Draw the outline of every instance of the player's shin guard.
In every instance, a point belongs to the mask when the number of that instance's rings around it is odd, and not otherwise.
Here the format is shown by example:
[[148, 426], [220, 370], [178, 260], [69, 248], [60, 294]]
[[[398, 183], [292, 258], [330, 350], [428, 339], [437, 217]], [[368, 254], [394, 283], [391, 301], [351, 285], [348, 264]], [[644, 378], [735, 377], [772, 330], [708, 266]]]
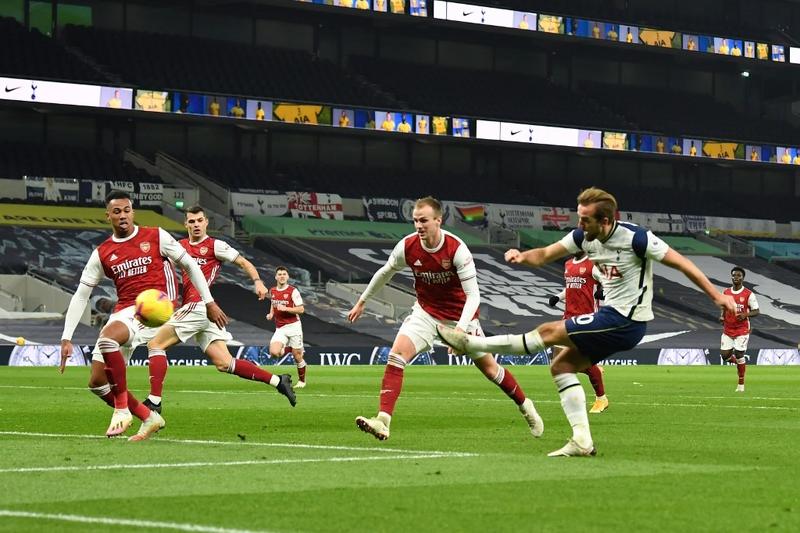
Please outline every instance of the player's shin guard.
[[279, 383], [279, 379], [269, 372], [259, 367], [249, 360], [243, 359], [236, 359], [232, 358], [227, 372], [244, 379], [263, 382], [275, 386]]
[[601, 369], [597, 365], [593, 365], [582, 372], [587, 374], [597, 397], [601, 397], [605, 395], [603, 379], [603, 375]]
[[573, 430], [573, 434], [572, 439], [580, 446], [584, 448], [592, 448], [592, 439], [590, 433], [585, 394], [576, 374], [572, 373], [565, 373], [554, 376], [554, 381], [560, 395], [562, 408]]
[[534, 330], [521, 335], [500, 335], [488, 337], [468, 336], [468, 346], [470, 354], [478, 351], [492, 353], [513, 354], [520, 355], [535, 354], [545, 349], [546, 346], [541, 336], [537, 330]]
[[111, 384], [107, 383], [98, 387], [90, 387], [89, 389], [92, 393], [96, 395], [108, 405], [113, 408], [115, 406], [114, 401], [114, 397], [112, 393], [112, 389]]
[[743, 356], [742, 358], [736, 359], [736, 363], [738, 376], [738, 385], [744, 385], [746, 369], [746, 360]]
[[298, 375], [298, 381], [301, 382], [305, 382], [306, 380], [306, 375], [307, 365], [304, 359], [296, 364]]
[[[402, 389], [404, 374], [404, 370], [406, 363], [404, 359], [398, 354], [390, 353], [381, 385], [380, 398], [380, 406], [379, 419], [383, 414], [389, 421], [394, 409], [397, 401]], [[383, 422], [388, 425], [388, 421]]]
[[160, 349], [152, 349], [148, 349], [150, 390], [149, 398], [155, 403], [160, 403], [163, 391], [163, 385], [168, 367], [168, 363], [165, 351]]
[[523, 390], [518, 384], [515, 378], [511, 372], [498, 365], [498, 371], [495, 377], [492, 381], [499, 386], [500, 389], [518, 405], [520, 405], [524, 402], [526, 397]]
[[97, 345], [104, 359], [106, 366], [111, 374], [114, 385], [112, 392], [114, 396], [115, 409], [122, 410], [128, 408], [128, 402], [126, 374], [126, 362], [121, 352], [119, 343], [115, 340], [103, 337], [98, 339]]

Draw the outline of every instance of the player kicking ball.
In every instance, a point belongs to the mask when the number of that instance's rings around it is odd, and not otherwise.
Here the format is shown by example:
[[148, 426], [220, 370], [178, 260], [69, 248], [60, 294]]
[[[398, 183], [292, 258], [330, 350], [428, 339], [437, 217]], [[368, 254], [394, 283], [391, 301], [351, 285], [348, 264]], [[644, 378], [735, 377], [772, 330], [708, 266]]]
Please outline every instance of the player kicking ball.
[[606, 304], [595, 313], [543, 324], [534, 330], [520, 335], [503, 335], [485, 338], [469, 335], [459, 329], [438, 325], [440, 338], [455, 349], [469, 353], [495, 352], [521, 354], [533, 354], [555, 345], [565, 346], [551, 361], [550, 371], [561, 399], [562, 408], [572, 428], [572, 435], [565, 446], [547, 455], [552, 456], [588, 456], [596, 454], [589, 426], [585, 394], [576, 374], [615, 353], [632, 349], [639, 343], [646, 331], [646, 323], [654, 318], [651, 306], [653, 291], [653, 262], [657, 261], [680, 271], [704, 292], [719, 307], [729, 312], [736, 312], [732, 297], [720, 293], [694, 263], [669, 247], [651, 232], [635, 225], [616, 221], [617, 201], [612, 195], [598, 188], [588, 188], [577, 197], [578, 228], [551, 245], [522, 252], [513, 248], [505, 253], [506, 262], [537, 267], [555, 261], [569, 254], [584, 251], [601, 272]]
[[[161, 412], [163, 384], [167, 370], [166, 350], [176, 344], [194, 338], [204, 353], [211, 361], [219, 372], [233, 374], [243, 379], [262, 382], [273, 387], [294, 406], [296, 401], [289, 374], [273, 375], [247, 359], [235, 359], [228, 350], [227, 343], [233, 338], [227, 330], [208, 320], [204, 303], [193, 281], [184, 269], [183, 280], [182, 307], [176, 311], [168, 322], [159, 328], [155, 336], [148, 343], [148, 349], [151, 392], [145, 403], [152, 409]], [[254, 283], [254, 291], [260, 301], [266, 297], [267, 290], [254, 266], [237, 251], [223, 241], [210, 237], [207, 233], [208, 221], [201, 206], [193, 206], [185, 211], [185, 223], [189, 236], [179, 242], [187, 254], [199, 267], [208, 286], [213, 284], [223, 263], [233, 263], [244, 271]]]
[[61, 340], [61, 374], [73, 349], [71, 338], [95, 286], [106, 276], [112, 280], [115, 286], [118, 300], [113, 312], [101, 331], [93, 351], [89, 390], [115, 409], [105, 436], [112, 437], [123, 434], [129, 427], [134, 415], [142, 421], [141, 428], [129, 441], [145, 440], [165, 426], [165, 422], [159, 414], [138, 401], [127, 389], [126, 365], [134, 348], [150, 340], [156, 332], [155, 328], [144, 327], [135, 317], [135, 302], [138, 295], [146, 289], [159, 289], [174, 301], [177, 296], [177, 285], [172, 263], [179, 264], [197, 289], [198, 297], [202, 302], [206, 320], [223, 327], [227, 322], [226, 315], [213, 300], [202, 272], [198, 266], [172, 236], [161, 228], [141, 227], [134, 224], [135, 213], [130, 196], [124, 191], [112, 191], [106, 198], [106, 216], [112, 227], [113, 234], [92, 252], [82, 273], [79, 284], [69, 303]]

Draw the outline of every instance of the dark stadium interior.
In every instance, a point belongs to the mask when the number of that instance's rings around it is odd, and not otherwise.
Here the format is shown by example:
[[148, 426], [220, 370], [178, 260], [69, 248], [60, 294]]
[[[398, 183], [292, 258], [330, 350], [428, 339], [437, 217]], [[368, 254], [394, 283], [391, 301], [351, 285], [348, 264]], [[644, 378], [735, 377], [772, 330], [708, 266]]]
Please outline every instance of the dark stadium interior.
[[[432, 19], [421, 21], [281, 0], [262, 2], [143, 2], [83, 2], [92, 8], [92, 24], [39, 18], [18, 12], [0, 13], [0, 75], [240, 97], [260, 98], [534, 123], [646, 132], [656, 135], [763, 142], [792, 147], [800, 138], [800, 119], [795, 111], [800, 85], [792, 66], [641, 46], [633, 48], [613, 43], [460, 24]], [[178, 179], [170, 168], [157, 167], [159, 155], [166, 155], [187, 170], [226, 190], [332, 192], [353, 200], [363, 196], [411, 198], [429, 194], [452, 200], [572, 207], [578, 191], [592, 183], [614, 191], [623, 209], [663, 213], [769, 219], [784, 224], [796, 218], [800, 184], [795, 166], [661, 155], [411, 135], [305, 127], [277, 122], [221, 120], [208, 116], [79, 109], [75, 107], [3, 100], [0, 104], [0, 177], [17, 179], [27, 175], [172, 184]], [[520, 9], [798, 45], [792, 31], [800, 17], [798, 3], [711, 0], [683, 3], [640, 0], [520, 1], [486, 1], [487, 5]], [[287, 243], [277, 240], [266, 247], [281, 260], [305, 261], [322, 279], [325, 268], [280, 249]], [[344, 328], [333, 299], [324, 304], [324, 316]], [[670, 312], [699, 304], [690, 297]], [[146, 169], [132, 163], [131, 155], [151, 163]], [[794, 272], [786, 281], [796, 287]]]

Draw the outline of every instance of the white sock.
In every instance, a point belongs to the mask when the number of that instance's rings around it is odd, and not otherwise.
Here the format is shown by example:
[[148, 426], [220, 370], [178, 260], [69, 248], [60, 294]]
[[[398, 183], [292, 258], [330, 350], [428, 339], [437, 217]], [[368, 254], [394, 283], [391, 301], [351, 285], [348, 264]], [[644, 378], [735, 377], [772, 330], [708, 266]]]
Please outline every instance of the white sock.
[[575, 373], [565, 373], [554, 376], [554, 381], [559, 392], [562, 408], [573, 430], [573, 440], [580, 446], [584, 448], [592, 448], [592, 440], [589, 427], [589, 422], [586, 407], [586, 400], [585, 393]]
[[524, 334], [506, 335], [500, 335], [489, 337], [481, 337], [468, 335], [468, 341], [467, 346], [471, 354], [477, 351], [491, 353], [515, 354], [519, 355], [534, 354], [544, 350], [547, 347], [537, 329]]
[[152, 403], [157, 405], [161, 403], [162, 399], [162, 397], [161, 396], [157, 396], [150, 394], [152, 395], [148, 395], [148, 398]]
[[392, 416], [386, 412], [380, 411], [377, 416], [376, 418], [380, 419], [388, 428], [390, 425]]
[[280, 379], [278, 375], [273, 374], [271, 378], [270, 379], [269, 384], [274, 387], [278, 386], [280, 382]]

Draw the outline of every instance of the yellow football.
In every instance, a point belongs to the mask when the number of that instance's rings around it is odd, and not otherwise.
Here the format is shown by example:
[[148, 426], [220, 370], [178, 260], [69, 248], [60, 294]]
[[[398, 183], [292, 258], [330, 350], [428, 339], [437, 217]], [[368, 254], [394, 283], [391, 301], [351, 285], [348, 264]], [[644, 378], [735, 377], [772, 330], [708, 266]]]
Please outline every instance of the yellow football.
[[174, 310], [173, 303], [165, 293], [156, 289], [148, 289], [139, 294], [136, 299], [135, 308], [135, 318], [147, 327], [156, 327], [160, 326], [169, 320]]

